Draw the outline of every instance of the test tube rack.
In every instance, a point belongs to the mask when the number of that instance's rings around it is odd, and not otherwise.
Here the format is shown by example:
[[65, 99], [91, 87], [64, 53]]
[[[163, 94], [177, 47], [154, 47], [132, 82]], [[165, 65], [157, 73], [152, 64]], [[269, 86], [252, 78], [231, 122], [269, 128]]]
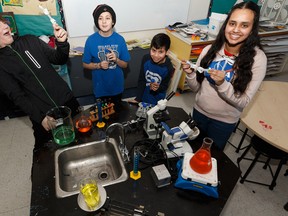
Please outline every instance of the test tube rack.
[[[114, 113], [115, 113], [114, 107], [114, 103], [103, 103], [101, 107], [102, 114], [102, 118], [105, 118]], [[96, 105], [95, 108], [95, 109], [90, 111], [90, 118], [92, 122], [98, 121], [99, 117], [98, 113], [98, 109]]]

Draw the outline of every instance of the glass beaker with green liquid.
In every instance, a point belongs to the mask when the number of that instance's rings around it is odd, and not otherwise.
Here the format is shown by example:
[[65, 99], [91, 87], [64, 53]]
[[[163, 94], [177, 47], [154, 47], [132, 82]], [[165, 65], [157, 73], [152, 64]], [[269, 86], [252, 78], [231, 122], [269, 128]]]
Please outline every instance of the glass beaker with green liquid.
[[51, 129], [52, 133], [55, 143], [59, 144], [60, 145], [65, 145], [69, 144], [74, 141], [75, 137], [75, 135], [73, 123], [71, 116], [71, 110], [69, 107], [63, 106], [58, 106], [60, 107], [55, 107], [48, 111], [46, 115], [48, 120], [48, 123]]

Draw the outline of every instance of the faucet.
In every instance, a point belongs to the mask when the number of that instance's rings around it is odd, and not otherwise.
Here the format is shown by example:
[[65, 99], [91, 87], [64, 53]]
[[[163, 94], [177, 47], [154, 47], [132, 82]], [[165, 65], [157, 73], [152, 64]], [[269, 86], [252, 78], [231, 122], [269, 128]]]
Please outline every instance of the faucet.
[[[124, 126], [120, 123], [112, 123], [112, 124], [108, 126], [105, 132], [106, 137], [105, 140], [107, 143], [109, 140], [110, 134], [111, 134], [117, 126], [118, 130], [120, 133], [118, 137], [119, 137], [119, 144], [118, 146], [123, 159], [125, 163], [130, 162], [129, 153], [125, 144], [125, 139]], [[113, 133], [116, 134], [118, 133]]]

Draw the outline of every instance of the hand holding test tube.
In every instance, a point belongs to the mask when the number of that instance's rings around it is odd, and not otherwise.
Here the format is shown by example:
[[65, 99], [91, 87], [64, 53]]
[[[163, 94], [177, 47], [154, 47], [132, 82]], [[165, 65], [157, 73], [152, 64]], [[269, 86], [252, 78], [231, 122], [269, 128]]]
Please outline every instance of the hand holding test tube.
[[57, 24], [56, 20], [53, 18], [51, 16], [47, 8], [45, 8], [40, 5], [39, 4], [39, 8], [43, 11], [43, 13], [49, 17], [51, 23], [53, 24]]
[[200, 73], [207, 72], [208, 74], [209, 70], [210, 69], [205, 69], [199, 66], [198, 66], [195, 64], [187, 60], [186, 63], [190, 65], [190, 69], [191, 68], [198, 71]]

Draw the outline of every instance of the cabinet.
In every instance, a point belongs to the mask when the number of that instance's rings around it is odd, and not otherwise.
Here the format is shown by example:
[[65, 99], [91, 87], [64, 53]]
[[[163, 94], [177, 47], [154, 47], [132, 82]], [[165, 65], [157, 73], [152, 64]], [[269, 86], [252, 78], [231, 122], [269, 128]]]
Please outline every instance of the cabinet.
[[264, 33], [260, 33], [261, 39], [261, 43], [263, 47], [265, 53], [267, 57], [267, 68], [266, 75], [272, 75], [284, 72], [288, 72], [288, 30], [284, 30], [286, 31], [281, 31]]
[[[265, 53], [266, 53], [268, 61], [266, 75], [272, 75], [284, 72], [288, 72], [288, 30], [286, 29], [277, 31], [260, 33], [261, 41]], [[167, 30], [166, 31], [169, 36], [171, 40], [171, 44], [170, 49], [180, 60], [186, 60], [191, 59], [191, 52], [193, 49], [193, 47], [201, 46], [205, 46], [213, 42], [214, 38], [210, 38], [206, 41], [193, 41], [189, 38], [185, 38], [176, 32], [171, 32]], [[178, 89], [182, 92], [190, 88], [186, 85], [185, 74], [182, 70], [182, 74], [178, 85]]]

